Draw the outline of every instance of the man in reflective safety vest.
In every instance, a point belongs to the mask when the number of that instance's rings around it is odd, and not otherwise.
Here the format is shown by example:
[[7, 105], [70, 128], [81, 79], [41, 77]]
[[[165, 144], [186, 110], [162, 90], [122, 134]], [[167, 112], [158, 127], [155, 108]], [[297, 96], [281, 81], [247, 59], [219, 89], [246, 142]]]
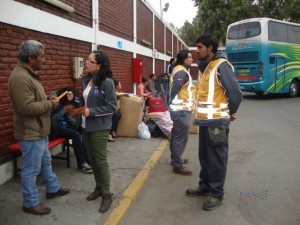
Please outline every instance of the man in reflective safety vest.
[[170, 100], [169, 105], [170, 111], [170, 115], [173, 122], [173, 127], [171, 133], [170, 143], [171, 157], [171, 163], [173, 166], [173, 172], [178, 174], [185, 175], [190, 175], [193, 173], [182, 164], [189, 162], [187, 161], [189, 160], [181, 158], [186, 146], [188, 139], [188, 133], [189, 123], [194, 102], [194, 89], [191, 76], [188, 71], [193, 61], [192, 54], [187, 50], [181, 50], [178, 54], [175, 68], [174, 68], [170, 77]]
[[237, 120], [236, 113], [242, 100], [242, 94], [234, 74], [232, 65], [228, 62], [222, 54], [217, 52], [218, 42], [214, 37], [209, 34], [203, 34], [197, 39], [196, 44], [198, 57], [200, 61], [198, 78], [196, 104], [196, 116], [194, 124], [200, 126], [199, 137], [199, 150], [198, 154], [201, 168], [199, 178], [199, 186], [194, 189], [186, 189], [186, 195], [191, 197], [198, 196], [206, 196], [210, 195], [210, 197], [203, 205], [203, 210], [213, 210], [224, 203], [224, 186], [226, 174], [228, 157], [228, 137], [230, 121]]

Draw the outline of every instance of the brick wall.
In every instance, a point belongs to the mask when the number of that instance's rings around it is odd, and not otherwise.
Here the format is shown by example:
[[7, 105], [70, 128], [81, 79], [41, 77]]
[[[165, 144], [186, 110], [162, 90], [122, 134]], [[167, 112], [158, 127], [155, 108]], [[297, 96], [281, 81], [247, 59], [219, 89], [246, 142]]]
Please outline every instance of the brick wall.
[[172, 53], [172, 32], [168, 29], [166, 29], [166, 54], [170, 56], [170, 57], [174, 57], [174, 55], [172, 54], [169, 54], [170, 51]]
[[11, 73], [17, 62], [18, 54], [18, 48], [23, 40], [33, 39], [38, 40], [44, 44], [45, 48], [46, 61], [39, 73], [40, 78], [47, 95], [48, 94], [66, 86], [74, 86], [81, 90], [81, 81], [72, 79], [73, 67], [72, 58], [76, 56], [86, 58], [90, 52], [90, 44], [83, 42], [55, 36], [47, 34], [45, 34], [0, 23], [0, 106], [1, 104], [0, 113], [0, 162], [6, 159], [10, 154], [5, 150], [8, 145], [14, 142], [13, 131], [13, 114], [9, 96], [8, 93], [8, 80]]
[[[190, 73], [194, 80], [197, 80], [198, 79], [197, 75], [198, 77], [198, 68], [197, 66], [193, 66], [192, 68], [191, 66], [191, 70]], [[198, 59], [197, 53], [196, 50], [190, 50], [191, 54], [192, 52], [193, 60], [193, 64], [197, 64], [199, 60]]]
[[[153, 44], [153, 23], [150, 23], [150, 21], [153, 21], [153, 14], [148, 7], [139, 0], [138, 2], [137, 0], [137, 43], [145, 46], [152, 49]], [[143, 39], [147, 41], [152, 44], [152, 46], [149, 46], [142, 43], [142, 41]]]
[[155, 50], [156, 48], [158, 52], [164, 53], [164, 26], [162, 22], [156, 17], [155, 18]]
[[197, 53], [196, 50], [190, 50], [191, 53], [193, 58], [193, 63], [197, 63], [198, 59]]
[[106, 53], [110, 59], [111, 67], [113, 74], [113, 79], [116, 79], [120, 81], [122, 86], [122, 92], [126, 92], [131, 93], [133, 92], [133, 70], [132, 53], [118, 50], [119, 49], [114, 49], [103, 46], [99, 46], [99, 48], [98, 49]]
[[[10, 154], [6, 149], [8, 145], [14, 142], [12, 110], [7, 88], [8, 78], [17, 62], [18, 54], [18, 48], [22, 41], [30, 39], [35, 39], [40, 41], [45, 45], [46, 61], [42, 69], [39, 73], [40, 78], [47, 95], [48, 94], [66, 86], [74, 86], [81, 90], [80, 81], [72, 79], [73, 69], [73, 57], [81, 57], [86, 58], [89, 54], [91, 50], [91, 43], [84, 42], [35, 31], [2, 23], [0, 21], [0, 164], [10, 158]], [[125, 1], [117, 0], [113, 1], [103, 0], [99, 0], [99, 19], [100, 17], [99, 29], [105, 32], [128, 40], [133, 42], [133, 1]], [[68, 20], [90, 27], [92, 26], [92, 0], [59, 0], [75, 8], [75, 13], [69, 13], [43, 1], [37, 0], [15, 0], [21, 3], [28, 5]], [[132, 59], [133, 53], [107, 47], [99, 46], [99, 49], [105, 51], [110, 57], [114, 78], [120, 80], [124, 92], [133, 92], [133, 66]], [[153, 13], [144, 4], [142, 0], [137, 0], [137, 41], [140, 45], [142, 38], [152, 43], [151, 50], [153, 46]], [[155, 17], [155, 48], [160, 52], [164, 53], [164, 25], [159, 19]], [[152, 57], [138, 55], [143, 61], [143, 74], [147, 77], [152, 73], [153, 69]], [[175, 58], [179, 49], [176, 37], [174, 35], [174, 46], [172, 51], [171, 37], [172, 37], [171, 31], [167, 30], [167, 50], [172, 52]], [[165, 71], [164, 64], [164, 60], [155, 60], [155, 75], [162, 75]], [[47, 26], [47, 21], [45, 21], [45, 26]]]
[[112, 1], [104, 0], [99, 0], [99, 29], [105, 32], [116, 36], [121, 37], [127, 40], [133, 41], [133, 1], [116, 0]]
[[156, 60], [155, 63], [155, 74], [158, 76], [162, 75], [164, 72], [165, 74], [164, 61], [162, 60]]
[[176, 58], [179, 51], [178, 52], [178, 48], [177, 45], [178, 47], [177, 40], [178, 40], [176, 36], [173, 35], [173, 52], [174, 58]]
[[69, 13], [66, 11], [48, 3], [40, 0], [16, 0], [16, 1], [33, 7], [41, 10], [58, 16], [71, 21], [87, 26], [92, 26], [92, 0], [59, 0], [62, 2], [67, 4], [75, 9], [75, 13]]
[[198, 67], [196, 66], [194, 66], [190, 68], [190, 73], [192, 77], [193, 80], [197, 80], [198, 78]]
[[148, 78], [150, 77], [148, 76], [152, 73], [153, 69], [153, 62], [152, 64], [153, 59], [150, 57], [143, 56], [141, 55], [137, 55], [137, 58], [141, 58], [143, 61], [143, 76], [147, 77]]

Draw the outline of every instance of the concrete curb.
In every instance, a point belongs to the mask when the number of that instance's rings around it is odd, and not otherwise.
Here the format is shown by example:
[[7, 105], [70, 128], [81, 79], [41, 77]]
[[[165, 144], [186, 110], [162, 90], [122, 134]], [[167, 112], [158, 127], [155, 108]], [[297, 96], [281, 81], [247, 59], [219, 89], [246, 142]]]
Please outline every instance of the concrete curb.
[[[149, 176], [152, 170], [156, 165], [157, 164], [159, 159], [164, 152], [166, 148], [169, 143], [169, 140], [165, 139], [164, 139], [155, 150], [152, 155], [146, 163], [142, 169], [137, 175], [124, 192], [122, 197], [117, 207], [113, 209], [113, 211], [109, 214], [107, 219], [104, 224], [105, 225], [117, 225], [120, 220], [123, 216], [129, 207], [131, 203], [135, 198], [140, 189], [142, 188], [145, 182]], [[98, 225], [100, 225], [100, 222], [98, 222]]]

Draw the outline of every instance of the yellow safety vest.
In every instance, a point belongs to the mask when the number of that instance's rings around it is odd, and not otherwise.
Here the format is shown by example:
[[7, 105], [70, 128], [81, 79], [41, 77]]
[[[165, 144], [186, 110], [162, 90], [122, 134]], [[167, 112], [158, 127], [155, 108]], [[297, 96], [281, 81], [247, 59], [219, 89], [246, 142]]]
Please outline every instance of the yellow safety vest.
[[189, 111], [194, 109], [195, 88], [192, 82], [192, 78], [189, 72], [188, 71], [185, 67], [181, 65], [177, 65], [173, 70], [171, 75], [170, 78], [170, 91], [172, 88], [173, 80], [176, 73], [183, 70], [187, 73], [189, 77], [189, 81], [181, 87], [181, 88], [176, 96], [175, 96], [170, 105], [170, 109], [175, 111], [178, 110], [189, 110]]
[[[226, 118], [230, 118], [227, 97], [224, 89], [220, 83], [217, 77], [217, 71], [219, 66], [224, 62], [226, 62], [233, 68], [231, 64], [227, 60], [223, 58], [219, 58], [210, 62], [203, 74], [199, 70], [198, 77], [198, 92], [196, 102], [196, 119], [211, 119]], [[221, 75], [226, 76], [226, 73]]]

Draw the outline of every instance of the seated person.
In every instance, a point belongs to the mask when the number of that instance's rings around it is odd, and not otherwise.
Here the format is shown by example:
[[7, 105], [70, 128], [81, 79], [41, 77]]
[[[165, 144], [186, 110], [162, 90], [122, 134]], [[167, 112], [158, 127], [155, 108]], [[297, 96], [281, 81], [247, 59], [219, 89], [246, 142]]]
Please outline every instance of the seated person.
[[147, 85], [146, 86], [146, 90], [153, 95], [157, 94], [156, 93], [155, 86], [156, 75], [154, 74], [150, 74], [150, 79]]
[[117, 138], [117, 137], [116, 133], [118, 124], [121, 117], [120, 108], [120, 102], [118, 94], [119, 93], [121, 92], [121, 84], [118, 80], [114, 80], [116, 95], [118, 100], [117, 105], [117, 111], [113, 113], [112, 120], [112, 125], [108, 140], [109, 142], [113, 142], [116, 140], [113, 138]]
[[144, 97], [145, 101], [145, 106], [146, 108], [149, 104], [149, 100], [152, 96], [152, 94], [151, 93], [147, 91], [145, 87], [146, 87], [149, 81], [148, 78], [147, 78], [143, 76], [141, 79], [141, 83], [138, 85], [137, 90], [137, 95], [140, 97]]
[[67, 87], [62, 89], [57, 92], [57, 96], [67, 91], [69, 92], [62, 98], [60, 100], [59, 106], [54, 110], [51, 119], [51, 135], [55, 137], [60, 137], [70, 139], [72, 139], [72, 144], [77, 162], [77, 166], [79, 170], [80, 170], [84, 173], [92, 173], [92, 169], [87, 162], [87, 157], [85, 149], [79, 131], [76, 130], [76, 116], [71, 117], [70, 114], [71, 111], [79, 107], [79, 100], [75, 95], [80, 96], [77, 90], [71, 87]]

